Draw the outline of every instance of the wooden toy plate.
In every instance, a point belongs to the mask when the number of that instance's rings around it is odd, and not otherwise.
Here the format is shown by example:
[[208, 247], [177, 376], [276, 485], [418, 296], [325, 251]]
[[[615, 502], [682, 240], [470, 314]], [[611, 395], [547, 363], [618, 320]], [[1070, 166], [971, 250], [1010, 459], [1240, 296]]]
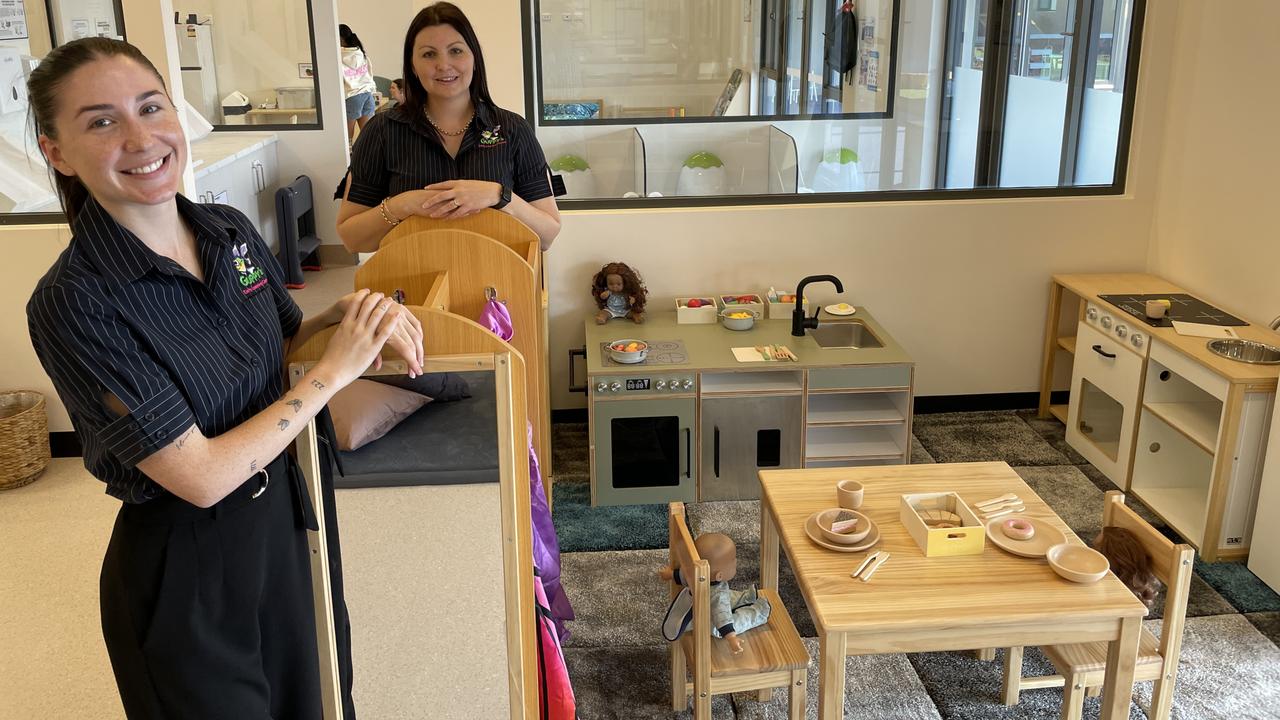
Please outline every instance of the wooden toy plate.
[[[1012, 554], [1024, 557], [1037, 558], [1044, 557], [1051, 546], [1067, 542], [1064, 534], [1045, 520], [1032, 517], [1018, 515], [993, 518], [986, 523], [986, 533], [989, 540], [1002, 549]], [[1033, 537], [1027, 540], [1016, 540], [1005, 535], [1001, 526], [1007, 519], [1021, 519], [1032, 525], [1035, 530]]]
[[877, 544], [880, 539], [880, 531], [878, 525], [868, 518], [872, 526], [870, 533], [861, 541], [855, 544], [845, 545], [829, 542], [822, 535], [816, 518], [823, 510], [811, 515], [807, 520], [804, 529], [811, 541], [823, 548], [838, 552], [858, 552], [866, 550]]

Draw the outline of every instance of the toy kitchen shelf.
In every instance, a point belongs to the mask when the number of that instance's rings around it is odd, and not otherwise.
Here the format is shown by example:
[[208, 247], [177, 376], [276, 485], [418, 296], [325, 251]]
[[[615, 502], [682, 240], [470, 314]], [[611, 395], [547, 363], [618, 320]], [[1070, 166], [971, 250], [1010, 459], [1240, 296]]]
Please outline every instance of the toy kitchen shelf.
[[[909, 463], [915, 362], [863, 307], [851, 318], [822, 317], [821, 323], [862, 322], [883, 344], [883, 348], [823, 349], [809, 336], [791, 337], [789, 321], [760, 319], [750, 331], [731, 331], [718, 324], [678, 324], [675, 312], [651, 312], [642, 326], [620, 318], [602, 326], [586, 321], [586, 340], [592, 504], [617, 504], [754, 499], [759, 497], [758, 469], [900, 464]], [[617, 365], [605, 355], [604, 345], [623, 338], [644, 340], [651, 345], [650, 358], [641, 365]], [[796, 362], [738, 362], [731, 349], [775, 344], [786, 346], [799, 358]]]
[[[1180, 335], [1170, 327], [1152, 327], [1099, 297], [1116, 294], [1180, 294], [1186, 291], [1158, 277], [1144, 274], [1054, 275], [1043, 347], [1039, 416], [1076, 419], [1079, 429], [1068, 425], [1068, 442], [1199, 550], [1203, 560], [1237, 559], [1248, 555], [1267, 440], [1266, 431], [1274, 403], [1280, 367], [1237, 362], [1209, 352], [1206, 339]], [[1063, 351], [1073, 358], [1073, 389], [1068, 406], [1050, 404], [1057, 361]], [[1097, 422], [1106, 412], [1091, 415], [1082, 407], [1106, 395], [1105, 379], [1123, 387], [1121, 402], [1111, 401], [1124, 424]], [[1240, 338], [1280, 345], [1280, 336], [1256, 325], [1233, 327]], [[1087, 367], [1107, 366], [1092, 373], [1099, 385], [1080, 383]], [[1077, 353], [1077, 337], [1089, 337]], [[1141, 333], [1141, 346], [1130, 336]], [[1075, 389], [1088, 387], [1081, 398]]]

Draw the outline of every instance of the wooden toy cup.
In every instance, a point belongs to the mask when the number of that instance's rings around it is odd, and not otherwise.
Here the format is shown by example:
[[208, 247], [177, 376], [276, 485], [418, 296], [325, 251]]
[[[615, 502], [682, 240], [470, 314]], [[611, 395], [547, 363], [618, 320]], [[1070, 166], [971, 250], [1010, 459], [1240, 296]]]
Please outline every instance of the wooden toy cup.
[[860, 482], [852, 480], [842, 480], [837, 485], [837, 491], [838, 505], [843, 508], [854, 510], [858, 509], [862, 506], [864, 498], [864, 486]]

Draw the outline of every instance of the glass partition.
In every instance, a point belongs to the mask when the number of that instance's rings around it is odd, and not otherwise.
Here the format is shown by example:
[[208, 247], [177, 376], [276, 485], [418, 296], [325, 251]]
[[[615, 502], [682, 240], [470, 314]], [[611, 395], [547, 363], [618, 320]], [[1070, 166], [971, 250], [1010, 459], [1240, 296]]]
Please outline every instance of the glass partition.
[[[570, 189], [566, 202], [595, 201], [579, 207], [625, 207], [637, 197], [654, 204], [704, 205], [726, 203], [846, 201], [860, 194], [910, 193], [919, 198], [1122, 192], [1139, 40], [1143, 0], [576, 0], [533, 0], [527, 66], [537, 70], [527, 110], [549, 159], [578, 158], [552, 164], [553, 171], [564, 175], [574, 165], [589, 165], [597, 181]], [[692, 175], [721, 178], [701, 185], [678, 182]]]
[[282, 130], [319, 128], [319, 86], [314, 74], [315, 52], [309, 0], [281, 0], [272, 3], [253, 0], [189, 0], [180, 6], [174, 27], [181, 68], [183, 88], [188, 103], [217, 129], [242, 129], [246, 126], [271, 126]]

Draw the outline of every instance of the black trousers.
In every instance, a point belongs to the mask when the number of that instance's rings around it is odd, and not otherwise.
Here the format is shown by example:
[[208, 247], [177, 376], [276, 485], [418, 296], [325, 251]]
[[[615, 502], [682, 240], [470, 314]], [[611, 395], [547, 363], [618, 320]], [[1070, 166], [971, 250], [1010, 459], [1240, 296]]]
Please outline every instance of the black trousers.
[[100, 593], [103, 632], [126, 714], [130, 719], [320, 719], [322, 712], [310, 565], [305, 529], [316, 524], [299, 470], [285, 453], [259, 473], [212, 508], [201, 509], [172, 495], [121, 508], [103, 564]]

